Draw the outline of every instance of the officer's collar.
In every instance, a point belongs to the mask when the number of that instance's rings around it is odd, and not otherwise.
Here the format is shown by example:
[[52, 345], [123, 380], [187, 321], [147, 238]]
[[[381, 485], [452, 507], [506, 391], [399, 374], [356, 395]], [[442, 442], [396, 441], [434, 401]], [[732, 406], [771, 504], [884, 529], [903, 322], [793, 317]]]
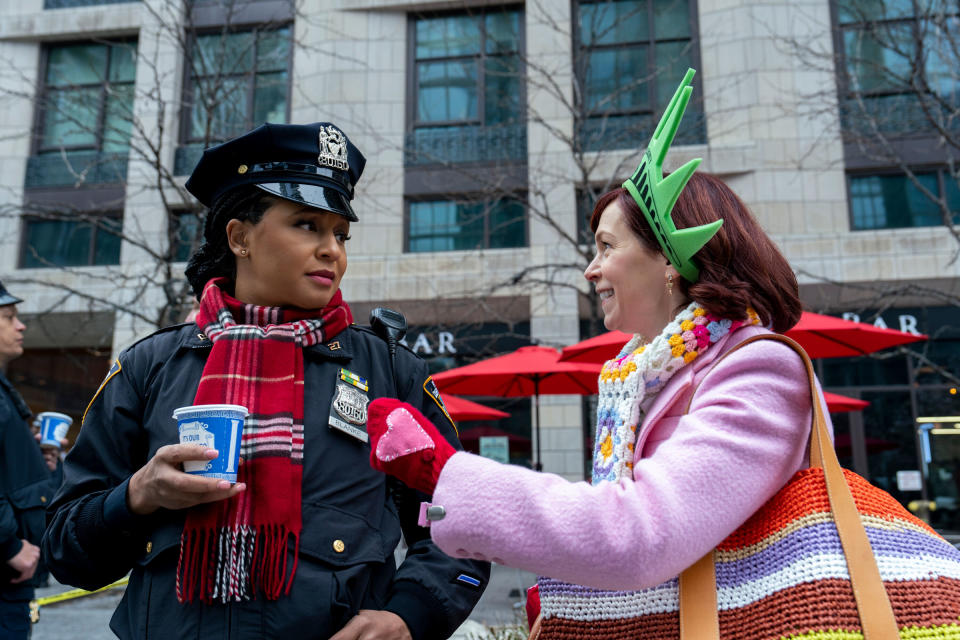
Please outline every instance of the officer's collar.
[[319, 343], [305, 348], [304, 351], [312, 357], [318, 357], [322, 358], [346, 361], [351, 360], [353, 356], [352, 343], [352, 339], [350, 327], [346, 327], [338, 334], [324, 343]]
[[[353, 356], [351, 332], [348, 327], [329, 340], [324, 343], [320, 343], [306, 347], [304, 351], [312, 357], [347, 361], [351, 360]], [[190, 330], [186, 332], [181, 344], [184, 348], [208, 348], [212, 346], [212, 341], [195, 325], [189, 326]]]

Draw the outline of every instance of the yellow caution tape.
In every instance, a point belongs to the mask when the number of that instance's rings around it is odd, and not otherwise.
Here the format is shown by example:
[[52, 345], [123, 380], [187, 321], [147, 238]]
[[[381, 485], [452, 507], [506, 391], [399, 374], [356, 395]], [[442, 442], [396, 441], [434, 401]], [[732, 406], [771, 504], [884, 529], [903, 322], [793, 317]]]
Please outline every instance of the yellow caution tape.
[[89, 591], [82, 589], [74, 589], [54, 595], [42, 597], [35, 599], [30, 602], [30, 613], [31, 621], [35, 623], [39, 621], [39, 608], [45, 606], [102, 592], [106, 590], [127, 585], [130, 577], [126, 576], [114, 582], [93, 591]]

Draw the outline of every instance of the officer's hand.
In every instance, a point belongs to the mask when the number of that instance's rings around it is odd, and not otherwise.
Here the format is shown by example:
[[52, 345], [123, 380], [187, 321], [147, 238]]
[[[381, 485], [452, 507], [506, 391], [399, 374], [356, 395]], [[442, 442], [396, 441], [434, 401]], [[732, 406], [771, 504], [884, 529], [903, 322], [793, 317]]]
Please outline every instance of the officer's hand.
[[456, 451], [438, 431], [434, 425], [415, 408], [410, 405], [391, 398], [377, 398], [368, 407], [368, 431], [371, 447], [370, 463], [372, 467], [397, 478], [410, 487], [432, 496], [441, 471], [446, 462]]
[[391, 612], [386, 611], [362, 609], [338, 632], [328, 640], [413, 640], [410, 631], [401, 617]]
[[60, 449], [56, 447], [46, 445], [41, 447], [41, 453], [46, 465], [51, 472], [56, 470], [60, 457]]
[[18, 553], [7, 561], [7, 564], [20, 574], [15, 578], [10, 580], [11, 583], [19, 583], [28, 580], [32, 578], [37, 568], [40, 556], [40, 548], [26, 540], [22, 540], [22, 548]]
[[61, 450], [69, 444], [69, 441], [65, 438], [60, 439], [60, 448], [54, 447], [50, 445], [45, 445], [41, 444], [41, 434], [37, 431], [34, 436], [34, 438], [39, 444], [44, 461], [50, 471], [55, 471], [58, 463]]
[[171, 509], [182, 509], [205, 503], [227, 499], [246, 489], [245, 483], [230, 484], [227, 480], [197, 476], [185, 473], [182, 469], [182, 462], [190, 460], [211, 460], [217, 457], [218, 451], [199, 445], [174, 444], [161, 447], [146, 465], [133, 474], [128, 484], [127, 501], [130, 509], [134, 514], [147, 515], [160, 508]]

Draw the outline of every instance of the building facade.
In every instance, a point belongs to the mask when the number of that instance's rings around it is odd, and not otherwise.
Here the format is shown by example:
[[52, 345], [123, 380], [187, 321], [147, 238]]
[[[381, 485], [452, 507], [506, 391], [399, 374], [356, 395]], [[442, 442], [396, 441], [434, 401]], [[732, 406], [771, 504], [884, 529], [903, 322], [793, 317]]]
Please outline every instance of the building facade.
[[[894, 0], [805, 0], [780, 4], [724, 0], [539, 0], [535, 2], [356, 0], [142, 0], [0, 0], [0, 277], [21, 298], [29, 330], [27, 354], [10, 367], [35, 409], [63, 410], [78, 418], [114, 354], [158, 327], [178, 320], [189, 306], [181, 271], [196, 242], [203, 214], [182, 188], [203, 147], [266, 122], [334, 121], [369, 158], [354, 204], [358, 214], [343, 291], [359, 322], [378, 304], [403, 311], [411, 327], [406, 343], [440, 370], [532, 342], [562, 347], [602, 330], [600, 314], [581, 273], [593, 252], [585, 221], [593, 199], [632, 172], [662, 110], [688, 65], [697, 69], [692, 100], [667, 167], [701, 156], [701, 169], [719, 175], [744, 199], [796, 269], [807, 308], [927, 333], [936, 338], [911, 355], [819, 363], [825, 386], [873, 402], [866, 411], [836, 418], [839, 434], [848, 434], [848, 463], [904, 498], [893, 482], [897, 471], [920, 467], [914, 421], [919, 415], [960, 415], [955, 389], [960, 365], [958, 238], [950, 229], [960, 198], [949, 143], [953, 120], [926, 120], [932, 95], [947, 116], [960, 87], [950, 60], [926, 53], [925, 90], [912, 93], [901, 72], [912, 65], [896, 34], [922, 32], [911, 51], [956, 37], [956, 14], [928, 33], [932, 19], [909, 2]], [[590, 446], [589, 408], [575, 395], [540, 398], [541, 450], [543, 469], [581, 480]], [[485, 399], [513, 417], [466, 431], [509, 434], [511, 461], [529, 465], [534, 450], [529, 399]], [[945, 444], [931, 496], [954, 492], [951, 447]]]

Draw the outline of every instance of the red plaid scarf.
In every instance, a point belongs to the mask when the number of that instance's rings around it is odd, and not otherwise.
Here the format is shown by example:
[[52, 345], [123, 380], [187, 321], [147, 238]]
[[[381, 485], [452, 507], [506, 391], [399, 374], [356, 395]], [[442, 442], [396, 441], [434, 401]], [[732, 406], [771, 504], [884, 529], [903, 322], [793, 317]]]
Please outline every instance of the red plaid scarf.
[[[237, 481], [248, 484], [245, 491], [230, 499], [189, 509], [182, 537], [177, 579], [177, 596], [181, 604], [198, 597], [206, 603], [248, 600], [261, 590], [269, 600], [289, 592], [294, 574], [301, 527], [301, 491], [304, 433], [304, 372], [302, 348], [328, 340], [352, 323], [352, 313], [338, 290], [326, 307], [318, 311], [299, 311], [241, 303], [222, 291], [226, 278], [216, 278], [206, 284], [196, 321], [213, 343], [195, 396], [194, 404], [236, 404], [249, 408], [241, 441], [242, 462]], [[293, 565], [288, 567], [287, 546], [291, 538], [294, 545]]]

